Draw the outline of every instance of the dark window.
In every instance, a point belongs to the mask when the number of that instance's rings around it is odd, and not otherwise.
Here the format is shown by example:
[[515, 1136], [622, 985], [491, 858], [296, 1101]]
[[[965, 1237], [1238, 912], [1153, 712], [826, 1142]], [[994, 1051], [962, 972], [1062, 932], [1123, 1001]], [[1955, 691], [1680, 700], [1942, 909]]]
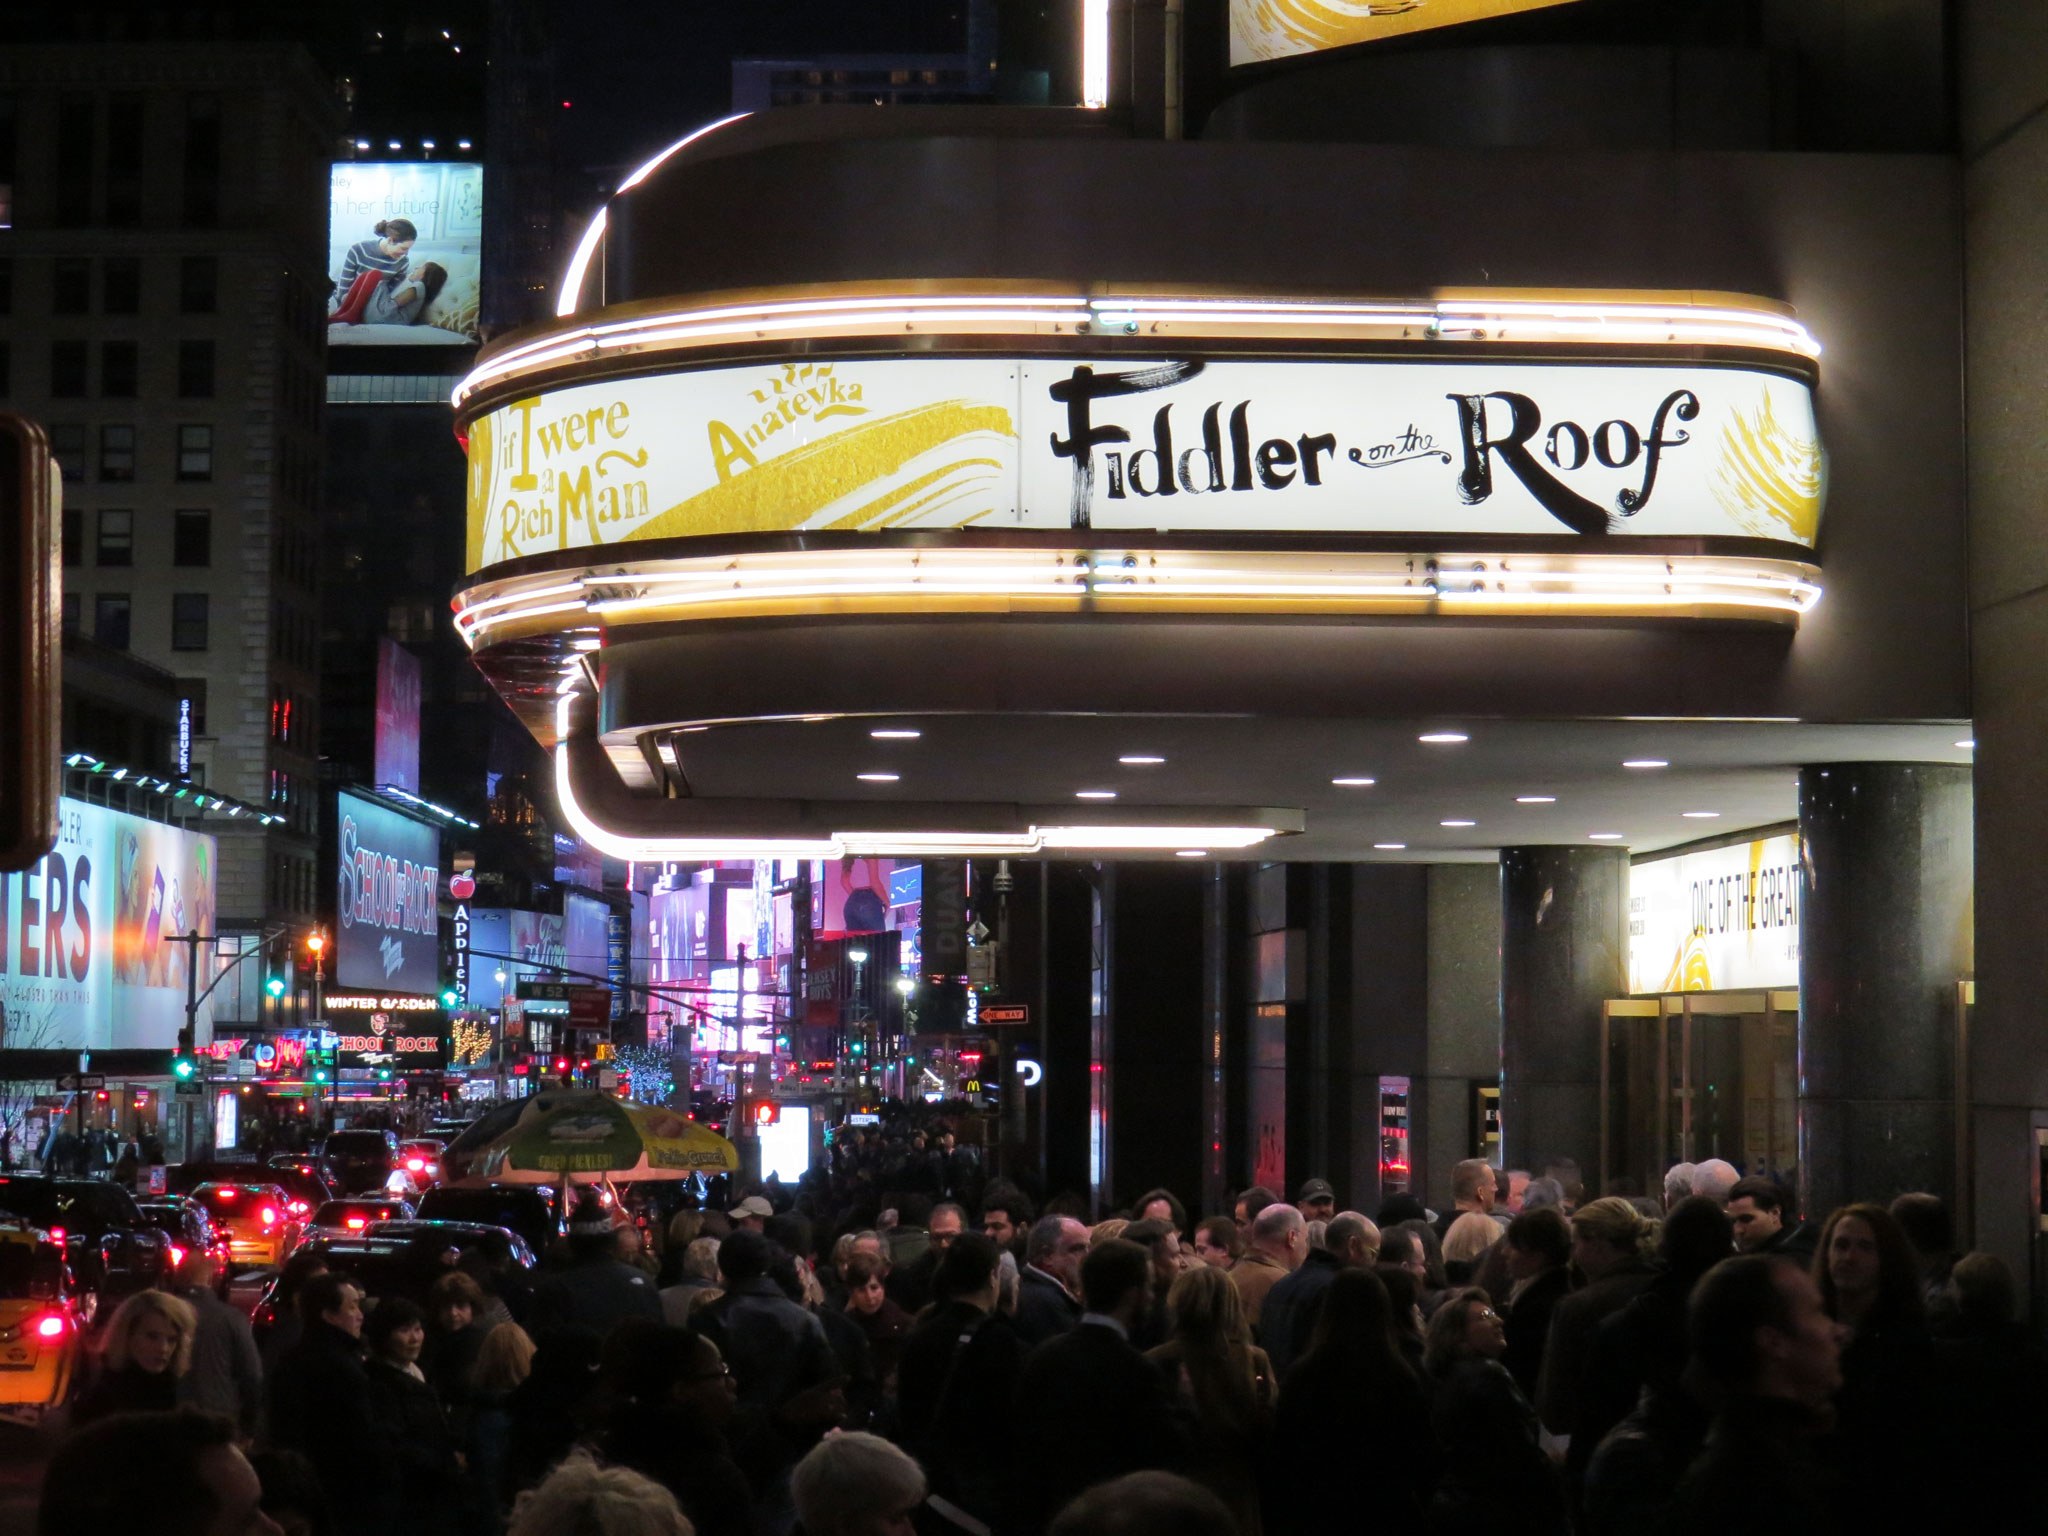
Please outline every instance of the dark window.
[[108, 510], [99, 511], [95, 564], [102, 567], [130, 567], [133, 563], [133, 512], [129, 510]]
[[62, 423], [49, 426], [53, 457], [58, 460], [63, 480], [69, 482], [83, 482], [86, 457], [86, 428], [80, 423]]
[[177, 479], [184, 481], [209, 481], [213, 474], [213, 428], [208, 425], [181, 425], [178, 430], [178, 456]]
[[62, 560], [65, 567], [77, 567], [83, 564], [84, 512], [78, 509], [65, 509], [62, 516]]
[[208, 648], [209, 612], [209, 595], [204, 593], [176, 593], [172, 600], [172, 649], [181, 651], [204, 650]]
[[179, 567], [210, 567], [211, 514], [209, 509], [178, 509], [174, 516], [173, 565]]
[[58, 340], [51, 344], [51, 363], [50, 392], [53, 398], [83, 398], [88, 391], [88, 363], [87, 344], [81, 340]]
[[93, 163], [94, 103], [90, 96], [66, 95], [58, 105], [56, 219], [58, 226], [84, 226], [91, 222], [94, 169]]
[[62, 596], [62, 628], [67, 635], [80, 633], [82, 621], [82, 595], [76, 592], [65, 592]]
[[130, 257], [108, 257], [102, 263], [102, 312], [109, 315], [135, 315], [140, 310], [141, 266], [139, 259]]
[[134, 341], [106, 341], [101, 346], [101, 398], [133, 399], [137, 393], [138, 349]]
[[109, 226], [124, 227], [140, 223], [144, 117], [142, 96], [134, 93], [116, 93], [108, 100], [105, 221]]
[[13, 183], [15, 179], [17, 138], [15, 102], [13, 96], [0, 96], [0, 228], [12, 227], [13, 220]]
[[206, 734], [207, 680], [202, 678], [179, 679], [179, 692], [181, 697], [191, 702], [191, 731], [195, 738]]
[[99, 479], [103, 482], [131, 482], [135, 477], [136, 428], [131, 424], [107, 424], [100, 428]]
[[98, 643], [120, 650], [128, 649], [130, 642], [130, 597], [126, 594], [101, 593], [95, 597], [95, 617], [93, 637]]
[[219, 97], [209, 94], [188, 97], [184, 147], [183, 216], [188, 224], [211, 226], [219, 219], [222, 138]]
[[62, 316], [85, 315], [90, 309], [91, 261], [82, 257], [60, 257], [54, 261], [51, 313]]
[[12, 394], [11, 383], [11, 353], [9, 343], [0, 339], [0, 399], [8, 398]]
[[181, 398], [212, 398], [215, 392], [215, 346], [211, 340], [184, 340], [179, 343], [178, 358], [178, 393]]
[[217, 259], [210, 256], [189, 256], [182, 259], [180, 273], [180, 312], [184, 314], [211, 314], [217, 310]]

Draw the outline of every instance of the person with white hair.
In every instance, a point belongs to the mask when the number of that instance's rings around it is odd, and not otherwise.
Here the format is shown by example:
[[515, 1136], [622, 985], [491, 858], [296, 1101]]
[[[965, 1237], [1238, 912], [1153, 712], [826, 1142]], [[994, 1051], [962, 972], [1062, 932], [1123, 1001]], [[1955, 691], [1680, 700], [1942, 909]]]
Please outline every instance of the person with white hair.
[[538, 1486], [519, 1495], [505, 1536], [696, 1536], [692, 1525], [682, 1513], [673, 1495], [657, 1481], [626, 1468], [602, 1466], [588, 1451], [578, 1450], [562, 1461]]
[[1257, 1330], [1267, 1296], [1278, 1282], [1302, 1266], [1308, 1253], [1307, 1223], [1296, 1207], [1276, 1203], [1261, 1211], [1251, 1226], [1248, 1250], [1229, 1274], [1239, 1288], [1248, 1322]]
[[1741, 1178], [1740, 1172], [1725, 1160], [1714, 1158], [1697, 1164], [1692, 1171], [1691, 1194], [1711, 1199], [1725, 1208], [1732, 1191]]
[[1668, 1211], [1693, 1194], [1693, 1176], [1696, 1170], [1695, 1165], [1689, 1162], [1680, 1162], [1667, 1169], [1663, 1183], [1663, 1196], [1664, 1208]]
[[865, 1431], [828, 1434], [799, 1461], [792, 1476], [791, 1493], [805, 1536], [913, 1536], [915, 1514], [925, 1500], [927, 1488], [924, 1474], [917, 1461], [888, 1441]]

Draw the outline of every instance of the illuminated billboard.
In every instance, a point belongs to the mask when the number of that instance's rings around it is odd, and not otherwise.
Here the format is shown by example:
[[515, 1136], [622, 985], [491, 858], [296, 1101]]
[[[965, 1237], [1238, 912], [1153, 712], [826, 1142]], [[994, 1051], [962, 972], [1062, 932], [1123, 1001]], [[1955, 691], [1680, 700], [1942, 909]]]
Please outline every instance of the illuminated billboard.
[[379, 639], [377, 671], [374, 752], [376, 785], [381, 788], [400, 788], [416, 794], [420, 791], [419, 765], [421, 705], [421, 668], [417, 656], [388, 637]]
[[335, 284], [328, 301], [330, 345], [467, 345], [477, 342], [482, 232], [483, 167], [474, 163], [340, 162], [331, 169], [328, 277]]
[[1237, 66], [1367, 43], [1418, 32], [1571, 3], [1567, 0], [1230, 0], [1230, 64]]
[[429, 995], [439, 991], [438, 897], [440, 884], [439, 835], [435, 828], [345, 791], [338, 796], [337, 976], [341, 987], [386, 993]]
[[[25, 872], [0, 872], [0, 1006], [6, 1046], [19, 1049], [171, 1048], [184, 1019], [191, 946], [174, 941], [177, 934], [215, 934], [215, 839], [66, 798], [60, 802], [58, 839], [51, 853]], [[211, 944], [201, 946], [201, 990], [213, 977]], [[210, 1022], [210, 1002], [201, 1002], [198, 1016], [203, 1030]]]
[[1630, 991], [1638, 994], [1712, 991], [1732, 988], [1795, 987], [1799, 984], [1800, 912], [1806, 880], [1798, 834], [1786, 833], [1636, 864], [1629, 878]]

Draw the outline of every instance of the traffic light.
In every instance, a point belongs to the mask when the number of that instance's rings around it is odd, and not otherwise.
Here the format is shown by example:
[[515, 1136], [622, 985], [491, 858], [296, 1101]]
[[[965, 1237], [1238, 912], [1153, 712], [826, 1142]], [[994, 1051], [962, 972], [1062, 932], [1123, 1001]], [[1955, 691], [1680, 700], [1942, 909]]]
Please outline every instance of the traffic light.
[[326, 937], [323, 931], [316, 928], [309, 933], [305, 941], [308, 969], [315, 974], [320, 974], [326, 945]]
[[0, 412], [0, 633], [0, 785], [0, 869], [28, 869], [55, 845], [58, 813], [61, 620], [60, 520], [61, 482], [53, 466], [48, 437], [40, 425], [12, 412]]
[[384, 1067], [379, 1067], [376, 1072], [377, 1080], [381, 1082], [387, 1082], [391, 1080], [393, 1076], [392, 1068]]
[[445, 985], [440, 993], [440, 1001], [442, 1008], [450, 1010], [455, 1009], [460, 1001], [460, 994], [453, 985]]
[[278, 975], [273, 975], [265, 982], [265, 987], [268, 994], [272, 999], [280, 999], [286, 991], [287, 984], [283, 977]]
[[756, 1126], [765, 1126], [779, 1123], [779, 1104], [772, 1102], [757, 1102], [753, 1109], [753, 1121]]
[[173, 1058], [171, 1071], [174, 1077], [180, 1081], [191, 1081], [197, 1073], [197, 1063], [191, 1056], [181, 1054]]
[[311, 1080], [317, 1084], [325, 1084], [331, 1081], [331, 1074], [325, 1066], [317, 1066], [312, 1069]]

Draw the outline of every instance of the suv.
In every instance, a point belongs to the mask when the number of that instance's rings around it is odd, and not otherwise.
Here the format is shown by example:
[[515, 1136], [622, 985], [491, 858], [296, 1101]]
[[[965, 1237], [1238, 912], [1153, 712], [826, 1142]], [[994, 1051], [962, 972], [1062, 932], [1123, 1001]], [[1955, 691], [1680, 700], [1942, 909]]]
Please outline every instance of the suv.
[[[452, 1270], [449, 1255], [480, 1246], [497, 1259], [507, 1259], [517, 1271], [530, 1271], [535, 1263], [532, 1252], [518, 1235], [497, 1227], [455, 1222], [390, 1221], [374, 1223], [361, 1233], [320, 1233], [307, 1236], [296, 1253], [317, 1255], [331, 1270], [342, 1274], [374, 1300], [397, 1295], [424, 1305], [434, 1283]], [[252, 1315], [252, 1324], [259, 1334], [276, 1324], [281, 1275], [269, 1281]]]
[[0, 1176], [0, 1211], [16, 1215], [46, 1232], [68, 1260], [82, 1289], [91, 1293], [97, 1304], [113, 1303], [132, 1293], [164, 1283], [172, 1276], [171, 1237], [146, 1222], [128, 1190], [112, 1183], [17, 1174]]
[[418, 1200], [416, 1209], [419, 1220], [478, 1224], [503, 1228], [519, 1235], [536, 1254], [546, 1254], [561, 1231], [555, 1215], [555, 1191], [548, 1186], [494, 1184], [477, 1187], [456, 1188], [443, 1185], [427, 1190]]
[[380, 1129], [349, 1129], [330, 1132], [323, 1145], [321, 1154], [338, 1179], [341, 1194], [382, 1193], [387, 1189], [388, 1181], [399, 1160], [399, 1142], [393, 1131]]

